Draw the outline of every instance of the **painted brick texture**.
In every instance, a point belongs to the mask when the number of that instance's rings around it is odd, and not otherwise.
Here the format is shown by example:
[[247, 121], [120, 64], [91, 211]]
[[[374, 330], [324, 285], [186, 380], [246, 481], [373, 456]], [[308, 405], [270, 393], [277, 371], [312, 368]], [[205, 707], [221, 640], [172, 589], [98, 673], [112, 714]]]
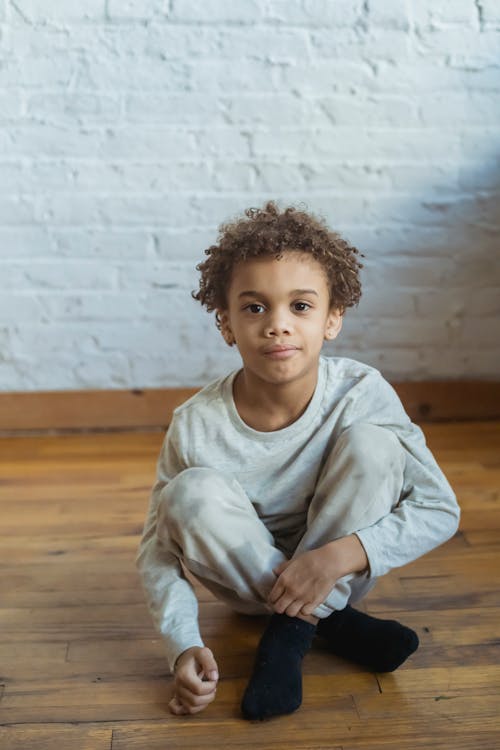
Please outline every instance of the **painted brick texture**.
[[342, 334], [324, 351], [372, 363], [391, 380], [498, 378], [500, 359], [500, 143], [500, 4], [495, 0], [77, 0], [0, 0], [0, 391], [198, 386], [239, 365], [238, 354], [224, 344], [212, 317], [190, 298], [204, 249], [215, 240], [218, 224], [272, 197], [282, 205], [304, 203], [365, 253], [361, 304], [346, 313]]

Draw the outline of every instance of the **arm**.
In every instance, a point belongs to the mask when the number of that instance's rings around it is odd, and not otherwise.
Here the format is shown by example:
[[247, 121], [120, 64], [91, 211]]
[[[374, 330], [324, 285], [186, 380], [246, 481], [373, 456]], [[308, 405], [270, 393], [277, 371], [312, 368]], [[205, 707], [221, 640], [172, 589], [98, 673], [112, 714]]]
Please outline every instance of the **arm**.
[[136, 560], [137, 567], [149, 610], [152, 616], [155, 627], [162, 637], [170, 670], [174, 672], [174, 664], [181, 653], [193, 646], [204, 646], [198, 627], [198, 602], [193, 588], [183, 572], [180, 561], [159, 539], [156, 532], [156, 519], [158, 506], [162, 497], [162, 492], [169, 480], [185, 468], [174, 447], [175, 425], [173, 420], [166, 434], [157, 465], [157, 479], [151, 492], [149, 508]]
[[404, 474], [404, 487], [398, 503], [392, 512], [371, 526], [357, 531], [356, 535], [363, 546], [367, 556], [372, 576], [381, 576], [393, 569], [413, 561], [448, 540], [457, 531], [460, 515], [460, 511], [455, 494], [426, 444], [422, 429], [414, 424], [410, 423], [404, 426], [393, 428], [406, 453], [406, 466]]

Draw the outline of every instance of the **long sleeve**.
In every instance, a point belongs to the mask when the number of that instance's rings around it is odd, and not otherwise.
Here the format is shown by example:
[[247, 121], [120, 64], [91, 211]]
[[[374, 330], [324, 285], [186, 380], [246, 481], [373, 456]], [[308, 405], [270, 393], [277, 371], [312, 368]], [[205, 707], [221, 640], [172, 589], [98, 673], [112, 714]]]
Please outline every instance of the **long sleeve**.
[[157, 533], [157, 510], [162, 497], [162, 492], [169, 480], [186, 468], [178, 457], [172, 441], [173, 423], [171, 423], [164, 440], [157, 464], [157, 478], [151, 493], [149, 507], [136, 560], [136, 565], [139, 572], [148, 608], [152, 616], [155, 627], [162, 637], [170, 670], [173, 674], [176, 659], [186, 649], [193, 646], [204, 646], [198, 626], [198, 602], [193, 588], [184, 573], [179, 559], [168, 549], [164, 538], [159, 539]]
[[343, 421], [345, 426], [355, 421], [364, 421], [383, 426], [395, 433], [404, 449], [406, 460], [403, 489], [398, 503], [393, 511], [373, 525], [359, 531], [357, 535], [364, 547], [369, 561], [371, 575], [375, 577], [383, 575], [392, 569], [407, 564], [448, 540], [457, 531], [460, 515], [460, 511], [455, 494], [427, 445], [421, 428], [410, 421], [393, 387], [380, 376], [370, 376], [370, 384], [366, 391], [366, 397], [355, 401], [346, 408]]

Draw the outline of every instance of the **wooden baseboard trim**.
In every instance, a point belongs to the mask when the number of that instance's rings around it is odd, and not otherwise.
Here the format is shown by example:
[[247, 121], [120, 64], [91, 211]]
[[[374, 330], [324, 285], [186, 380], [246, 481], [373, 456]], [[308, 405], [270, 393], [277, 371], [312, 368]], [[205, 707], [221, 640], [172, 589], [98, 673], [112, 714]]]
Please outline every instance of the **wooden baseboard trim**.
[[[0, 393], [0, 434], [5, 434], [47, 431], [165, 429], [170, 421], [173, 409], [199, 390], [199, 388], [163, 388], [157, 389], [61, 391], [47, 392]], [[500, 381], [428, 381], [392, 383], [411, 419], [417, 423], [428, 422], [500, 419]]]

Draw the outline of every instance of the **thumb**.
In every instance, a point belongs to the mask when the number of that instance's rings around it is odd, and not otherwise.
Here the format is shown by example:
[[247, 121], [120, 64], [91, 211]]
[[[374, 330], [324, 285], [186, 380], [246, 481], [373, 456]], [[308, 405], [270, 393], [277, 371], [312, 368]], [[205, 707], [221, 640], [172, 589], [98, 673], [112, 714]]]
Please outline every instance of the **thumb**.
[[285, 570], [288, 565], [290, 561], [286, 560], [277, 566], [273, 568], [273, 572], [278, 576]]
[[214, 657], [212, 651], [208, 647], [204, 647], [199, 653], [198, 657], [198, 661], [202, 668], [204, 673], [209, 680], [218, 680], [219, 677], [217, 664]]

